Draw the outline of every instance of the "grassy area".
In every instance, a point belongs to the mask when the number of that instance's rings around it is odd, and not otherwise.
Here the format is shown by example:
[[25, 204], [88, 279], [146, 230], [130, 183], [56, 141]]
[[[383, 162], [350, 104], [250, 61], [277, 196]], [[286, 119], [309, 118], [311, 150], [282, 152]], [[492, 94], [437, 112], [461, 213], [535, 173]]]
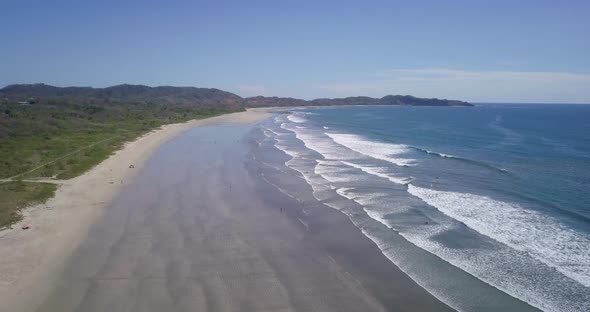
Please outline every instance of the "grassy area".
[[21, 178], [52, 177], [63, 179], [74, 177], [86, 171], [105, 159], [114, 151], [122, 146], [122, 144], [162, 125], [213, 116], [226, 112], [222, 110], [189, 109], [184, 107], [173, 108], [149, 105], [127, 105], [88, 110], [88, 106], [81, 107], [72, 104], [35, 106], [11, 105], [0, 105], [0, 178], [8, 178], [20, 175]]
[[[80, 105], [70, 101], [32, 105], [20, 105], [16, 103], [0, 103], [0, 179], [15, 178], [21, 179], [40, 178], [68, 179], [79, 175], [100, 163], [125, 143], [147, 132], [166, 124], [210, 117], [237, 110], [196, 107], [188, 105], [159, 105], [147, 103], [103, 103], [96, 105], [87, 103]], [[43, 183], [28, 183], [16, 181], [0, 184], [0, 229], [19, 220], [18, 210], [33, 203], [42, 202], [52, 196], [56, 185]]]
[[2, 199], [0, 202], [0, 229], [3, 229], [19, 221], [22, 217], [19, 211], [23, 208], [36, 203], [43, 203], [54, 195], [57, 185], [48, 183], [31, 183], [19, 181], [0, 183], [0, 198]]

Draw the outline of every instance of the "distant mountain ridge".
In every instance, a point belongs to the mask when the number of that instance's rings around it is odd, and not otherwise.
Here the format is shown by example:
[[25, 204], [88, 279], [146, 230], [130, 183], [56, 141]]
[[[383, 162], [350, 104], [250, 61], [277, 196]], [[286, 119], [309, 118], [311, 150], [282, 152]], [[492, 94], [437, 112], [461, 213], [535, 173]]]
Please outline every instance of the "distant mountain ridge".
[[76, 102], [81, 104], [122, 103], [147, 103], [169, 105], [193, 105], [205, 107], [217, 107], [234, 110], [244, 107], [243, 99], [235, 94], [216, 89], [188, 87], [173, 87], [169, 86], [151, 87], [140, 85], [133, 85], [125, 84], [104, 88], [80, 87], [59, 87], [43, 84], [19, 84], [8, 86], [0, 90], [0, 97], [21, 101], [31, 98], [42, 104], [52, 101], [61, 101]]
[[284, 97], [268, 97], [260, 96], [243, 98], [235, 94], [222, 90], [211, 88], [181, 87], [165, 86], [152, 87], [141, 85], [123, 84], [105, 88], [81, 87], [58, 87], [45, 84], [13, 84], [0, 89], [0, 98], [12, 101], [25, 101], [30, 99], [41, 104], [53, 101], [72, 101], [81, 104], [99, 104], [103, 103], [114, 104], [121, 102], [145, 103], [165, 105], [191, 105], [208, 108], [217, 107], [232, 110], [248, 107], [263, 107], [320, 106], [343, 105], [396, 105], [419, 106], [474, 106], [467, 102], [456, 100], [418, 98], [407, 95], [388, 95], [381, 98], [374, 98], [362, 96], [331, 99], [327, 98], [308, 100]]
[[451, 100], [431, 98], [419, 98], [407, 95], [388, 95], [381, 98], [374, 98], [363, 96], [340, 98], [325, 98], [310, 100], [309, 101], [300, 99], [275, 97], [267, 97], [259, 96], [246, 98], [247, 107], [258, 107], [283, 106], [287, 107], [292, 106], [323, 106], [346, 105], [386, 105], [409, 106], [473, 106], [473, 104], [467, 102], [456, 100]]

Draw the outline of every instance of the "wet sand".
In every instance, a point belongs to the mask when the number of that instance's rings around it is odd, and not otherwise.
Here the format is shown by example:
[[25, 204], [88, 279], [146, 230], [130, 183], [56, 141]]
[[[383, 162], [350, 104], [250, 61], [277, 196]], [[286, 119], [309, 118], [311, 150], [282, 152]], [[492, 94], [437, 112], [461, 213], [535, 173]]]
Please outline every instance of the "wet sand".
[[[58, 271], [86, 236], [90, 227], [105, 211], [110, 205], [113, 198], [126, 186], [133, 183], [134, 179], [144, 164], [157, 149], [165, 142], [192, 128], [202, 125], [218, 123], [252, 123], [270, 115], [264, 110], [258, 110], [229, 114], [202, 120], [195, 120], [184, 123], [167, 125], [149, 133], [126, 145], [106, 160], [81, 176], [69, 180], [59, 181], [59, 187], [54, 197], [44, 204], [32, 206], [23, 210], [23, 220], [11, 229], [0, 231], [0, 300], [3, 311], [31, 311], [40, 304], [48, 291], [52, 289]], [[23, 224], [31, 224], [31, 229], [26, 231], [20, 230]], [[132, 164], [136, 168], [128, 168]]]
[[372, 242], [362, 235], [346, 218], [327, 208], [318, 214], [312, 229], [297, 218], [301, 202], [283, 195], [263, 180], [251, 159], [247, 137], [252, 125], [229, 123], [220, 121], [193, 129], [161, 146], [136, 175], [93, 221], [88, 232], [80, 232], [80, 242], [63, 263], [49, 286], [43, 283], [43, 291], [21, 292], [20, 305], [13, 305], [11, 311], [443, 311], [451, 310], [417, 285], [386, 259]]

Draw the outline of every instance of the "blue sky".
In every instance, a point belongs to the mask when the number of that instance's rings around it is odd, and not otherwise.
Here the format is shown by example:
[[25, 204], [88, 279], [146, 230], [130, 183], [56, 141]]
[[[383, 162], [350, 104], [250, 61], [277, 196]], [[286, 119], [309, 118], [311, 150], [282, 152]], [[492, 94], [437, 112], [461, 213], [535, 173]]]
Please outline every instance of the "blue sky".
[[479, 102], [551, 102], [590, 103], [590, 1], [247, 1], [54, 1], [0, 0], [0, 27], [2, 34], [0, 53], [0, 85], [41, 82], [62, 86], [77, 85], [102, 87], [122, 83], [214, 87], [248, 96], [260, 94], [307, 98], [361, 95], [410, 94], [418, 96], [462, 99]]

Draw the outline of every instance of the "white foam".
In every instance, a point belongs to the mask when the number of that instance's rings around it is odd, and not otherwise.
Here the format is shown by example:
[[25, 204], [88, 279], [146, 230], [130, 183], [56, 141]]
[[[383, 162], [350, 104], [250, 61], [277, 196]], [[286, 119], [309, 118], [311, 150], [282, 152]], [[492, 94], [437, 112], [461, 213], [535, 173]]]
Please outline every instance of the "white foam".
[[341, 196], [357, 203], [362, 206], [364, 211], [373, 219], [381, 223], [390, 229], [394, 229], [387, 221], [384, 217], [384, 213], [380, 211], [374, 210], [367, 207], [369, 207], [376, 204], [378, 202], [374, 199], [377, 197], [382, 196], [382, 194], [374, 194], [376, 193], [368, 194], [363, 194], [356, 192], [355, 188], [349, 188], [344, 187], [336, 189], [336, 193]]
[[275, 144], [275, 145], [278, 149], [282, 151], [293, 159], [300, 157], [301, 157], [301, 155], [300, 153], [281, 144]]
[[[293, 147], [286, 146], [284, 139], [278, 139], [275, 147], [291, 157], [291, 159], [285, 162], [286, 166], [300, 173], [302, 178], [310, 185], [313, 191], [313, 196], [319, 201], [323, 202], [328, 206], [340, 211], [340, 207], [333, 205], [325, 201], [331, 197], [332, 187], [327, 180], [315, 173], [315, 170], [310, 170], [310, 166], [309, 159], [307, 159], [307, 151], [303, 151], [297, 150]], [[291, 132], [284, 135], [292, 135], [296, 132], [290, 128], [288, 124], [282, 123], [280, 127]], [[314, 150], [308, 145], [306, 145], [307, 148]], [[313, 143], [307, 143], [313, 145]]]
[[355, 189], [353, 188], [347, 188], [343, 187], [341, 188], [336, 189], [336, 193], [341, 196], [351, 200], [354, 200], [354, 196], [348, 193], [353, 190]]
[[432, 151], [424, 149], [424, 150], [427, 154], [431, 154], [436, 155], [441, 157], [450, 158], [456, 158], [458, 157], [448, 154], [446, 154]]
[[350, 174], [350, 170], [345, 167], [343, 168], [339, 161], [333, 161], [317, 160], [317, 164], [314, 169], [315, 174], [319, 175], [326, 180], [332, 183], [345, 183], [350, 182], [358, 178], [355, 174]]
[[411, 177], [397, 177], [387, 172], [387, 169], [382, 167], [364, 166], [345, 161], [340, 161], [346, 165], [358, 169], [366, 173], [382, 178], [386, 179], [394, 183], [404, 185], [409, 183], [414, 179]]
[[276, 137], [284, 136], [287, 134], [283, 133], [280, 133], [273, 130], [269, 128], [263, 128], [265, 129], [270, 132], [270, 133]]
[[334, 143], [334, 141], [326, 137], [322, 134], [318, 135], [316, 131], [304, 129], [299, 129], [288, 124], [283, 123], [280, 128], [293, 132], [296, 138], [303, 142], [305, 147], [320, 154], [327, 159], [349, 159], [351, 156], [351, 150]]
[[[522, 252], [500, 243], [494, 243], [494, 248], [462, 248], [448, 247], [440, 243], [436, 237], [449, 231], [455, 231], [462, 225], [447, 216], [442, 219], [432, 215], [434, 222], [425, 224], [421, 223], [406, 225], [395, 216], [400, 213], [404, 213], [416, 208], [391, 201], [391, 196], [385, 193], [369, 193], [346, 187], [342, 187], [336, 190], [340, 196], [352, 200], [361, 205], [368, 216], [389, 228], [394, 230], [409, 242], [439, 257], [443, 260], [471, 274], [477, 278], [504, 291], [509, 294], [545, 311], [587, 311], [586, 307], [590, 305], [590, 297], [585, 286], [571, 279], [532, 257], [528, 253]], [[410, 277], [420, 283], [427, 283], [423, 286], [430, 292], [437, 293], [446, 298], [454, 297], [452, 289], [448, 294], [449, 288], [442, 293], [436, 283], [431, 284], [430, 279], [418, 272], [410, 273]], [[394, 248], [386, 241], [375, 241], [386, 256], [391, 256], [390, 251], [399, 247]], [[389, 258], [400, 267], [405, 270], [404, 265], [394, 258]], [[452, 303], [461, 305], [465, 302], [451, 300]], [[470, 308], [465, 310], [474, 310]]]
[[267, 138], [271, 138], [272, 136], [270, 131], [264, 128], [262, 129], [264, 134], [266, 137]]
[[478, 232], [515, 249], [526, 252], [540, 261], [556, 269], [563, 274], [587, 287], [590, 287], [590, 240], [580, 233], [568, 228], [552, 217], [522, 207], [516, 204], [494, 200], [488, 197], [464, 193], [438, 191], [419, 187], [409, 184], [408, 189], [409, 193], [421, 199], [450, 217], [459, 221]]
[[[333, 196], [334, 192], [361, 205], [369, 217], [397, 231], [408, 242], [435, 255], [481, 280], [511, 295], [546, 311], [590, 311], [586, 309], [590, 302], [588, 294], [584, 294], [587, 287], [562, 273], [533, 258], [527, 253], [500, 243], [493, 242], [494, 248], [456, 248], [446, 246], [440, 243], [436, 236], [457, 227], [462, 227], [459, 223], [445, 216], [453, 216], [436, 207], [446, 215], [436, 213], [445, 221], [437, 220], [428, 224], [411, 224], [406, 226], [394, 216], [398, 213], [404, 213], [409, 209], [413, 209], [411, 205], [404, 205], [392, 200], [389, 194], [363, 192], [347, 186], [350, 178], [339, 175], [349, 175], [352, 169], [345, 169], [339, 162], [349, 167], [364, 167], [364, 172], [389, 180], [390, 176], [397, 177], [382, 167], [358, 164], [367, 163], [365, 157], [358, 152], [324, 135], [322, 130], [300, 129], [295, 124], [288, 122], [280, 126], [289, 132], [281, 133], [285, 138], [296, 137], [304, 143], [307, 149], [292, 146], [282, 139], [277, 140], [277, 148], [282, 148], [289, 152], [292, 159], [286, 163], [291, 168], [298, 171], [312, 188], [314, 197], [325, 205], [338, 210], [350, 217], [352, 222], [377, 244], [384, 254], [419, 284], [437, 297], [457, 310], [474, 310], [464, 306], [452, 287], [440, 287], [441, 279], [431, 280], [432, 276], [423, 274], [421, 267], [414, 266], [415, 259], [406, 257], [389, 243], [363, 228], [364, 221], [360, 221], [347, 206], [342, 198], [335, 200]], [[325, 159], [316, 162], [308, 149], [321, 153]], [[482, 213], [481, 223], [494, 218]], [[330, 173], [337, 173], [337, 181], [330, 182]], [[462, 198], [453, 204], [459, 208], [464, 203]], [[490, 220], [496, 227], [500, 221]], [[471, 228], [469, 223], [454, 217]], [[579, 260], [583, 264], [589, 262], [584, 258]], [[587, 253], [587, 249], [581, 249], [579, 253]], [[477, 218], [478, 210], [471, 216]], [[408, 185], [415, 190], [416, 186]]]
[[288, 120], [295, 123], [302, 123], [306, 122], [306, 119], [300, 116], [292, 114], [289, 114], [287, 117]]
[[360, 136], [352, 134], [324, 133], [328, 136], [335, 142], [356, 152], [373, 158], [383, 160], [394, 164], [398, 166], [411, 166], [416, 165], [416, 160], [400, 157], [398, 156], [409, 152], [411, 150], [405, 145], [379, 142], [367, 140]]
[[417, 270], [412, 268], [411, 262], [404, 258], [403, 253], [395, 252], [395, 248], [391, 248], [388, 242], [381, 239], [366, 229], [361, 228], [361, 232], [367, 237], [373, 241], [381, 251], [383, 255], [387, 258], [419, 285], [435, 297], [456, 311], [464, 311], [459, 300], [440, 290], [440, 287], [433, 285], [433, 281], [423, 274], [416, 273]]

